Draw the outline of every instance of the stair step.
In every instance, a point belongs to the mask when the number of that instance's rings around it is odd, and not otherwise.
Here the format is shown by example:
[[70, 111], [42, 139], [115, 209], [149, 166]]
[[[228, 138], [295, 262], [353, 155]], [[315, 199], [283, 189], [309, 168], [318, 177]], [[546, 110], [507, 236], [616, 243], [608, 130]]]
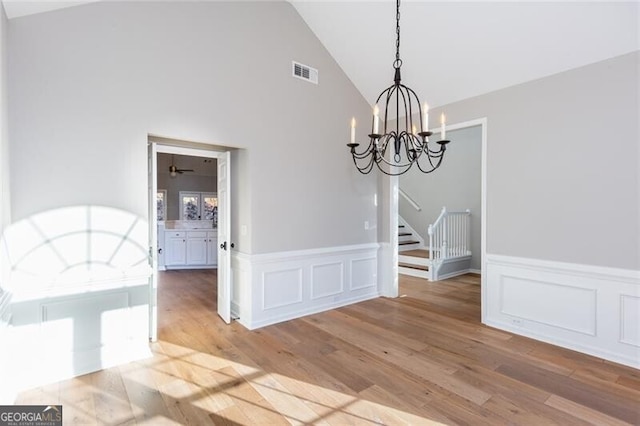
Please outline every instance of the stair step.
[[411, 240], [407, 241], [401, 241], [397, 244], [402, 245], [407, 245], [420, 244], [420, 242], [415, 240]]
[[407, 256], [411, 256], [421, 258], [429, 258], [429, 250], [425, 249], [415, 249], [411, 250], [403, 251], [403, 255]]
[[413, 234], [409, 232], [399, 232], [398, 236], [401, 237], [406, 236], [410, 236]]
[[429, 267], [428, 266], [412, 264], [401, 262], [399, 262], [397, 266], [407, 268], [425, 271], [429, 271]]
[[398, 225], [399, 228], [405, 228], [405, 225]]
[[422, 278], [428, 280], [430, 279], [430, 272], [425, 270], [409, 268], [405, 267], [399, 266], [398, 271], [401, 274], [415, 277]]
[[422, 257], [407, 255], [404, 253], [410, 253], [415, 250], [409, 250], [407, 251], [400, 251], [398, 257], [398, 262], [400, 263], [412, 265], [418, 265], [426, 267], [432, 263], [430, 259], [426, 257]]

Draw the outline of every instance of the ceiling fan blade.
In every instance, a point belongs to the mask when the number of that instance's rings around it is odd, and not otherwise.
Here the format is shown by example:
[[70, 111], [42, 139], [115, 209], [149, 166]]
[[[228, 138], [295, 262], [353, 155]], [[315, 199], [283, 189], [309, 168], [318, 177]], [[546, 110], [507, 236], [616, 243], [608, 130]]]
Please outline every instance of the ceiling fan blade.
[[194, 172], [194, 170], [192, 169], [178, 169], [175, 171], [181, 172], [179, 173], [188, 172]]

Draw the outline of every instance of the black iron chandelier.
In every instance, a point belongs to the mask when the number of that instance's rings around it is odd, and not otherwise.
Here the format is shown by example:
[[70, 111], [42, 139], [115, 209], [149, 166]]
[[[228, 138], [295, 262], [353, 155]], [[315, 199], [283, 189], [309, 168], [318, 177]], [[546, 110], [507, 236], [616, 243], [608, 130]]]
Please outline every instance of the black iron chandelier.
[[[400, 0], [396, 2], [396, 55], [393, 67], [395, 71], [393, 84], [382, 92], [377, 99], [374, 109], [371, 134], [367, 135], [370, 140], [367, 148], [360, 153], [355, 150], [360, 144], [355, 142], [355, 117], [351, 122], [351, 140], [347, 145], [350, 149], [355, 165], [361, 173], [366, 174], [370, 173], [374, 166], [387, 175], [394, 176], [400, 175], [408, 171], [414, 164], [424, 173], [431, 173], [441, 165], [447, 145], [450, 141], [446, 140], [445, 117], [441, 115], [441, 132], [438, 150], [428, 138], [434, 134], [428, 130], [428, 106], [426, 102], [422, 107], [416, 93], [410, 88], [401, 83], [400, 34]], [[384, 103], [383, 116], [383, 131], [379, 131], [380, 110], [378, 106], [381, 99]], [[414, 124], [414, 113], [418, 116], [419, 130]], [[394, 146], [392, 152], [386, 152], [390, 145]], [[388, 121], [396, 118], [395, 126]]]

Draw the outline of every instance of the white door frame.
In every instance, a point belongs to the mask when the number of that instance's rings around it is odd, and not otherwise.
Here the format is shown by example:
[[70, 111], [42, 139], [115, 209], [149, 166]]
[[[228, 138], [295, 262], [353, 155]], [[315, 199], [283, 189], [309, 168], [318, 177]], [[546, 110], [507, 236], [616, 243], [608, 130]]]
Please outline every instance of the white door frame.
[[[458, 130], [477, 126], [481, 126], [481, 141], [482, 145], [481, 150], [481, 320], [484, 324], [487, 317], [486, 288], [486, 264], [487, 242], [487, 129], [488, 119], [485, 117], [446, 126], [448, 131]], [[382, 185], [387, 185], [390, 216], [382, 219], [388, 223], [391, 234], [391, 251], [387, 254], [384, 263], [392, 266], [386, 272], [393, 271], [394, 279], [388, 280], [388, 274], [387, 277], [388, 284], [383, 294], [389, 297], [397, 297], [398, 291], [397, 264], [397, 236], [394, 243], [393, 233], [397, 234], [398, 200], [398, 184], [397, 177], [384, 176]], [[435, 134], [440, 133], [440, 128], [429, 129]], [[445, 157], [443, 166], [446, 167], [446, 159]]]
[[150, 311], [149, 313], [150, 341], [157, 341], [157, 282], [158, 266], [157, 227], [156, 202], [155, 195], [157, 191], [157, 154], [161, 153], [218, 159], [226, 157], [229, 150], [210, 150], [178, 146], [154, 141], [149, 141], [149, 161], [150, 181], [149, 190], [149, 224], [150, 228], [149, 241], [152, 271], [152, 276], [149, 283], [150, 293], [149, 305]]

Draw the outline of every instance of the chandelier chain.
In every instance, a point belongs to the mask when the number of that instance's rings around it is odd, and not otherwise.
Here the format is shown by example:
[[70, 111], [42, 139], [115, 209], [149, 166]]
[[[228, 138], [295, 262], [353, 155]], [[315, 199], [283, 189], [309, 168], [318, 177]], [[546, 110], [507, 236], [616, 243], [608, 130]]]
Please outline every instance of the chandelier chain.
[[398, 69], [401, 65], [400, 54], [400, 0], [397, 0], [396, 15], [396, 33], [397, 37], [396, 40], [396, 60], [394, 63], [394, 67]]

